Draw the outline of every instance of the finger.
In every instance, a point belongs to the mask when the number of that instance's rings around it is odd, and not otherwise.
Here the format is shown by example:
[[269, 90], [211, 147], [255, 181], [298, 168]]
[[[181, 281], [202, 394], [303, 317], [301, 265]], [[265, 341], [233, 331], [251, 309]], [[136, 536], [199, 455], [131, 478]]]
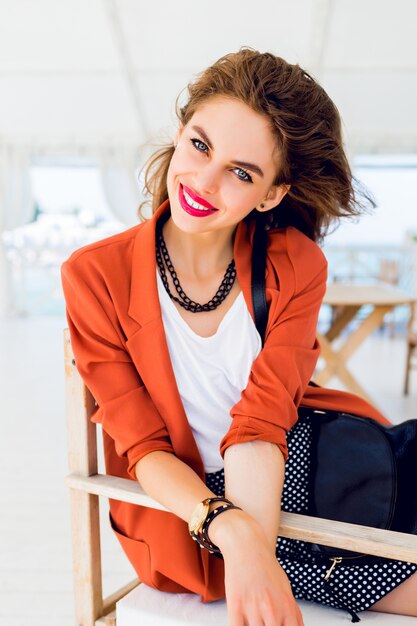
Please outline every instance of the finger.
[[286, 608], [282, 626], [304, 626], [303, 616], [299, 607], [294, 598], [293, 601], [288, 604]]
[[298, 611], [294, 611], [291, 615], [287, 615], [283, 623], [283, 626], [304, 626], [304, 622], [301, 613]]
[[229, 606], [228, 609], [228, 626], [247, 626], [242, 612], [240, 608], [229, 609]]
[[302, 613], [298, 605], [297, 606], [298, 617], [297, 626], [304, 626], [304, 621]]
[[293, 616], [291, 617], [287, 617], [283, 620], [282, 625], [283, 626], [299, 626], [299, 623], [297, 618]]
[[[262, 626], [286, 626], [287, 622], [285, 620], [286, 618], [283, 611], [282, 612], [281, 608], [270, 611], [263, 616]], [[290, 621], [291, 626], [297, 626], [295, 621], [293, 625]]]
[[262, 617], [259, 612], [259, 610], [254, 610], [256, 611], [248, 612], [245, 615], [245, 626], [265, 626], [266, 622]]
[[[287, 613], [282, 623], [282, 626], [304, 626], [302, 619], [302, 617], [299, 611], [293, 609]], [[300, 618], [301, 616], [301, 620], [300, 622]]]

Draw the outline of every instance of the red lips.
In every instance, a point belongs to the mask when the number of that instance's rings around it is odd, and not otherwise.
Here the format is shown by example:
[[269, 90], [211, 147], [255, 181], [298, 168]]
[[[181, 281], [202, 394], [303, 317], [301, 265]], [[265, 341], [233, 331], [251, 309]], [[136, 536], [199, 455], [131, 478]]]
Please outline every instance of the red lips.
[[184, 185], [182, 185], [187, 194], [196, 202], [209, 209], [216, 210], [217, 210], [216, 207], [215, 207], [205, 200], [194, 193], [191, 189]]

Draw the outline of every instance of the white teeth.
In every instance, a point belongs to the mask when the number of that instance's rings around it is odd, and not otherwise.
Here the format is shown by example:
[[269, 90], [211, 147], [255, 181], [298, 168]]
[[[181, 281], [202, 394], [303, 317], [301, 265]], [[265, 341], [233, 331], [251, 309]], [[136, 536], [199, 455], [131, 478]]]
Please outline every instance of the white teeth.
[[194, 201], [184, 189], [183, 188], [183, 193], [186, 200], [188, 204], [192, 207], [201, 210], [207, 211], [211, 210]]

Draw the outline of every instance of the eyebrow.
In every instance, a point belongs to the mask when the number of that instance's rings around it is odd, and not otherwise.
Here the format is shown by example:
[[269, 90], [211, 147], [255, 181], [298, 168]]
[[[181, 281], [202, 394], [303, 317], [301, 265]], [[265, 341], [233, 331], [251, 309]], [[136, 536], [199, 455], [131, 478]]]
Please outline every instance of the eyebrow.
[[[235, 160], [231, 162], [240, 167], [245, 168], [252, 171], [258, 175], [263, 178], [264, 174], [261, 168], [255, 164], [249, 163], [250, 162], [238, 161]], [[203, 139], [207, 144], [212, 151], [214, 149], [211, 142], [204, 130], [199, 126], [195, 126], [190, 127], [194, 130], [200, 134]]]

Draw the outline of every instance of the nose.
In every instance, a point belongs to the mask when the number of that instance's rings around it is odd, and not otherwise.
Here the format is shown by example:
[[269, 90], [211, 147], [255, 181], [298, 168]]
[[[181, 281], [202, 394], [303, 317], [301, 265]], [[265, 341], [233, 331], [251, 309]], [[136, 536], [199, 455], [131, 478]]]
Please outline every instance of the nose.
[[204, 196], [205, 194], [209, 195], [213, 195], [218, 191], [220, 179], [220, 175], [219, 168], [212, 164], [207, 164], [202, 167], [196, 172], [194, 181], [195, 187], [196, 192]]

